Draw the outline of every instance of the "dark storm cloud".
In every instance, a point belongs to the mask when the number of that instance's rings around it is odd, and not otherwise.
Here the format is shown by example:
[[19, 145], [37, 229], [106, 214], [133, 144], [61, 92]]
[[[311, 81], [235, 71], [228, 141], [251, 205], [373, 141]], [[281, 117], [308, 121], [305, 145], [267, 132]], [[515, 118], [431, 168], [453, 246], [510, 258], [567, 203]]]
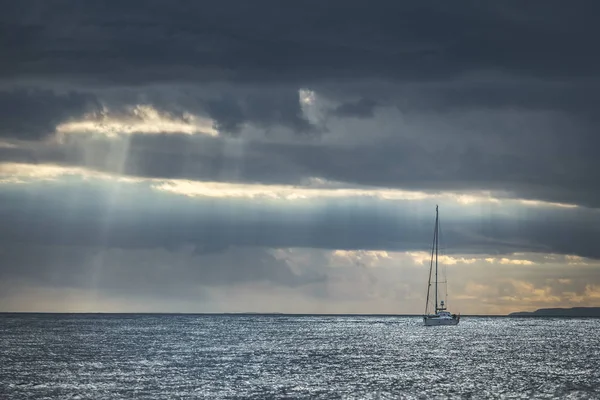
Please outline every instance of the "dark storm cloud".
[[[272, 200], [253, 201], [222, 198], [191, 198], [158, 192], [152, 192], [143, 185], [82, 183], [76, 185], [52, 183], [41, 185], [32, 191], [26, 185], [6, 186], [0, 195], [2, 207], [0, 216], [5, 223], [0, 235], [0, 242], [9, 247], [15, 244], [31, 245], [90, 246], [133, 248], [161, 248], [175, 249], [187, 245], [200, 247], [198, 253], [209, 254], [229, 246], [274, 247], [297, 247], [342, 249], [429, 250], [433, 221], [434, 200], [412, 201], [387, 201], [363, 198], [336, 199], [333, 203], [325, 200], [297, 201], [292, 202]], [[508, 253], [517, 251], [550, 252], [600, 258], [600, 254], [594, 240], [599, 219], [597, 212], [586, 209], [552, 209], [505, 205], [487, 205], [485, 213], [474, 213], [472, 209], [449, 204], [443, 207], [443, 240], [449, 251], [459, 253]]]
[[[568, 131], [573, 132], [575, 127], [561, 119], [524, 120], [526, 124], [521, 124], [519, 116], [506, 116], [514, 121], [506, 125], [502, 116], [484, 114], [467, 122], [473, 128], [454, 134], [451, 122], [439, 133], [435, 124], [443, 125], [447, 120], [441, 119], [431, 127], [416, 128], [414, 133], [382, 137], [367, 143], [361, 142], [353, 146], [307, 141], [280, 142], [243, 140], [237, 141], [204, 135], [193, 136], [181, 134], [152, 135], [140, 134], [126, 135], [119, 139], [94, 138], [84, 135], [75, 135], [65, 138], [62, 144], [27, 145], [11, 148], [0, 148], [0, 160], [30, 163], [53, 163], [71, 166], [81, 166], [101, 171], [134, 176], [248, 183], [255, 182], [270, 184], [301, 184], [305, 178], [318, 177], [351, 185], [365, 185], [428, 191], [448, 190], [453, 191], [488, 190], [496, 191], [498, 195], [600, 207], [600, 194], [597, 183], [600, 179], [596, 153], [592, 140], [576, 140], [561, 133]], [[455, 139], [459, 133], [461, 141]]]
[[238, 94], [238, 96], [230, 95], [206, 101], [202, 108], [214, 121], [215, 129], [224, 133], [235, 134], [239, 132], [243, 123], [248, 122], [267, 130], [273, 126], [282, 126], [287, 127], [298, 133], [307, 133], [316, 130], [303, 115], [297, 90], [286, 90], [273, 93], [263, 93], [259, 91], [242, 96]]
[[205, 108], [208, 113], [214, 120], [214, 128], [220, 132], [231, 133], [238, 133], [244, 120], [243, 110], [237, 100], [232, 97], [227, 97], [225, 98], [212, 100], [208, 101]]
[[500, 70], [518, 74], [549, 77], [597, 76], [600, 66], [600, 56], [593, 50], [599, 29], [594, 18], [600, 7], [596, 1], [584, 1], [567, 5], [559, 1], [529, 2], [512, 1], [485, 5], [472, 1], [449, 4], [443, 1], [411, 3], [387, 1], [371, 5], [358, 1], [313, 1], [293, 3], [268, 0], [244, 4], [231, 0], [206, 4], [187, 1], [162, 2], [155, 1], [102, 4], [86, 2], [80, 4], [31, 1], [20, 3], [3, 2], [1, 50], [7, 60], [0, 70], [5, 78], [46, 78], [85, 79], [91, 82], [137, 84], [165, 81], [211, 81], [221, 79], [270, 82], [368, 78], [372, 77], [411, 80], [448, 78], [473, 70]]
[[132, 134], [116, 139], [99, 138], [88, 135], [75, 135], [65, 137], [62, 144], [24, 144], [9, 148], [0, 148], [0, 161], [24, 163], [49, 163], [67, 166], [82, 166], [98, 171], [149, 178], [181, 178], [185, 179], [214, 181], [278, 183], [282, 184], [299, 183], [306, 175], [304, 167], [284, 158], [282, 150], [265, 142], [257, 143], [232, 143], [225, 140], [206, 135], [168, 134], [157, 135], [151, 134]]
[[[435, 110], [460, 107], [511, 107], [558, 110], [593, 115], [597, 101], [600, 56], [592, 50], [600, 30], [593, 16], [600, 8], [597, 2], [587, 1], [566, 5], [560, 1], [525, 3], [516, 1], [482, 5], [471, 1], [449, 4], [439, 1], [411, 4], [387, 1], [368, 6], [358, 1], [315, 2], [287, 4], [269, 0], [244, 4], [224, 2], [198, 5], [192, 2], [178, 1], [167, 4], [158, 1], [117, 3], [99, 6], [89, 2], [67, 7], [68, 12], [46, 2], [30, 1], [18, 6], [8, 3], [3, 6], [1, 50], [6, 60], [0, 68], [0, 82], [47, 82], [102, 87], [145, 87], [152, 84], [179, 83], [194, 95], [194, 86], [228, 82], [233, 95], [217, 94], [211, 100], [198, 102], [195, 106], [210, 114], [224, 132], [236, 132], [244, 121], [281, 122], [297, 130], [308, 130], [307, 122], [298, 116], [299, 106], [292, 92], [302, 87], [328, 87], [338, 95], [355, 97], [363, 91], [371, 99], [391, 97], [404, 108]], [[342, 105], [337, 111], [369, 116], [369, 105], [363, 100], [354, 106]], [[261, 95], [246, 98], [236, 91], [247, 85], [259, 86]], [[393, 86], [389, 82], [414, 84], [416, 80], [428, 84], [415, 89]], [[275, 86], [287, 92], [285, 98], [271, 92]]]
[[[294, 184], [308, 177], [319, 177], [348, 183], [425, 190], [499, 190], [518, 197], [600, 206], [597, 124], [599, 54], [593, 50], [600, 28], [594, 19], [600, 4], [589, 0], [567, 5], [560, 1], [526, 2], [514, 1], [482, 5], [474, 0], [451, 4], [441, 1], [409, 3], [388, 1], [370, 5], [355, 1], [284, 3], [276, 1], [200, 3], [192, 2], [126, 2], [109, 4], [29, 1], [3, 4], [0, 19], [0, 50], [6, 60], [0, 66], [0, 87], [22, 84], [70, 88], [95, 95], [118, 116], [121, 108], [137, 104], [151, 104], [175, 118], [184, 119], [185, 111], [213, 118], [216, 129], [225, 134], [240, 134], [248, 123], [266, 133], [284, 127], [301, 133], [337, 131], [373, 139], [354, 144], [345, 135], [335, 144], [315, 138], [296, 144], [248, 140], [231, 152], [232, 144], [221, 138], [208, 138], [132, 136], [126, 145], [96, 139], [22, 148], [0, 149], [0, 161], [49, 162], [141, 176]], [[32, 140], [52, 131], [58, 123], [80, 116], [87, 98], [81, 94], [68, 97], [47, 92], [7, 92], [18, 101], [7, 100], [0, 127], [2, 133]], [[314, 89], [318, 96], [335, 102], [329, 126], [317, 128], [302, 112], [297, 89]], [[397, 106], [404, 120], [418, 124], [401, 125], [399, 119], [380, 117], [386, 106]], [[353, 125], [375, 120], [373, 125], [360, 125], [362, 130], [342, 122], [351, 115]], [[436, 121], [437, 125], [421, 126], [425, 121]]]
[[11, 138], [16, 138], [24, 140], [34, 140], [47, 137], [54, 133], [57, 125], [66, 120], [83, 116], [86, 112], [97, 111], [100, 106], [95, 96], [86, 93], [70, 92], [62, 94], [47, 90], [18, 89], [9, 91], [0, 91], [0, 137]]
[[366, 118], [373, 117], [374, 113], [374, 109], [378, 104], [374, 101], [369, 99], [361, 98], [360, 100], [353, 102], [347, 102], [342, 104], [337, 107], [332, 111], [332, 115], [340, 117], [351, 117]]
[[[233, 1], [205, 4], [183, 1], [166, 3], [157, 1], [117, 3], [102, 6], [89, 2], [75, 5], [67, 1], [61, 3], [65, 8], [40, 1], [27, 1], [18, 5], [6, 1], [2, 8], [0, 50], [6, 59], [0, 68], [0, 83], [7, 86], [15, 82], [108, 88], [138, 87], [142, 91], [152, 84], [176, 83], [193, 93], [196, 86], [227, 82], [234, 94], [218, 93], [210, 99], [195, 102], [196, 108], [211, 115], [222, 132], [236, 133], [245, 121], [267, 124], [280, 123], [299, 131], [314, 130], [301, 115], [293, 92], [302, 87], [316, 88], [327, 87], [342, 97], [339, 112], [367, 116], [371, 114], [370, 105], [360, 102], [352, 106], [344, 96], [355, 97], [365, 90], [373, 101], [389, 97], [403, 108], [417, 108], [436, 111], [451, 108], [507, 107], [546, 109], [595, 115], [600, 57], [593, 49], [600, 29], [593, 17], [600, 8], [593, 0], [566, 5], [559, 1], [527, 2], [514, 1], [483, 5], [469, 0], [449, 5], [441, 0], [414, 4], [386, 0], [370, 6], [358, 1], [308, 2], [293, 4], [270, 0], [243, 4]], [[246, 98], [238, 92], [247, 85], [258, 87], [261, 94]], [[417, 81], [430, 85], [413, 90], [389, 84], [412, 84]], [[172, 99], [161, 107], [182, 110]], [[287, 93], [283, 98], [271, 91], [275, 86]], [[487, 83], [480, 75], [491, 77]]]
[[[390, 96], [405, 108], [417, 107], [432, 110], [459, 107], [510, 107], [564, 110], [593, 115], [597, 101], [600, 56], [592, 50], [600, 30], [593, 17], [600, 8], [597, 2], [585, 1], [567, 5], [560, 1], [528, 2], [514, 1], [483, 5], [472, 1], [448, 4], [440, 0], [416, 4], [387, 1], [368, 6], [359, 1], [309, 2], [294, 4], [269, 0], [243, 4], [233, 1], [205, 4], [183, 1], [166, 3], [157, 1], [117, 3], [102, 6], [89, 2], [75, 5], [67, 1], [62, 3], [65, 9], [43, 1], [28, 1], [16, 5], [6, 1], [2, 8], [0, 50], [6, 57], [0, 69], [0, 83], [6, 86], [16, 82], [108, 88], [138, 87], [142, 90], [153, 84], [176, 83], [193, 93], [195, 86], [227, 82], [236, 93], [243, 86], [259, 86], [261, 95], [245, 98], [238, 93], [226, 96], [223, 92], [206, 101], [197, 102], [196, 107], [210, 114], [223, 132], [236, 133], [244, 121], [273, 124], [278, 122], [299, 131], [311, 130], [309, 124], [302, 118], [293, 92], [302, 87], [319, 88], [328, 87], [342, 96], [341, 114], [370, 115], [372, 110], [364, 100], [353, 106], [345, 101], [344, 96], [356, 97], [362, 91], [355, 85], [364, 85], [373, 101]], [[391, 85], [417, 82], [434, 85], [413, 90]], [[272, 93], [274, 86], [288, 92], [284, 97]], [[478, 74], [491, 77], [489, 82], [481, 81]], [[181, 110], [177, 104], [161, 105]]]
[[171, 250], [158, 248], [127, 250], [101, 247], [53, 246], [21, 244], [3, 247], [0, 253], [0, 278], [4, 281], [23, 282], [48, 287], [93, 289], [128, 295], [148, 295], [173, 298], [192, 294], [197, 295], [199, 287], [220, 287], [239, 284], [265, 282], [275, 286], [294, 287], [324, 281], [325, 275], [309, 272], [297, 275], [283, 260], [278, 259], [263, 248], [230, 248], [226, 251], [197, 255], [192, 249], [183, 247]]
[[334, 99], [343, 99], [348, 96], [366, 99], [377, 99], [377, 104], [373, 104], [375, 100], [362, 100], [358, 102], [346, 102], [338, 107], [345, 111], [349, 106], [351, 111], [357, 107], [372, 116], [371, 110], [374, 105], [387, 106], [394, 106], [407, 113], [418, 112], [437, 114], [477, 110], [502, 110], [545, 111], [564, 114], [579, 119], [584, 119], [586, 123], [597, 121], [597, 105], [600, 100], [600, 81], [596, 79], [583, 79], [579, 77], [560, 80], [545, 80], [540, 77], [528, 78], [509, 76], [502, 74], [486, 74], [482, 76], [463, 77], [455, 80], [428, 82], [394, 83], [386, 82], [361, 82], [342, 85], [334, 83], [318, 86], [319, 94]]

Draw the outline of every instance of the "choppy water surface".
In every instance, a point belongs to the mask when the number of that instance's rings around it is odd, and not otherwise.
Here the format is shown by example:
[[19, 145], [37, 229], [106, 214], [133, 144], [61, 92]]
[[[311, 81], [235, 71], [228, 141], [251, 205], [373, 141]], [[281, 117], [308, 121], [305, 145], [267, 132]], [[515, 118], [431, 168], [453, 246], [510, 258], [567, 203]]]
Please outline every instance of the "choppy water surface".
[[519, 398], [600, 398], [600, 319], [542, 319], [464, 318], [457, 327], [423, 327], [419, 318], [384, 317], [252, 316], [172, 316], [0, 315], [0, 398], [19, 399], [91, 398], [96, 399], [140, 398], [151, 399], [228, 398]]

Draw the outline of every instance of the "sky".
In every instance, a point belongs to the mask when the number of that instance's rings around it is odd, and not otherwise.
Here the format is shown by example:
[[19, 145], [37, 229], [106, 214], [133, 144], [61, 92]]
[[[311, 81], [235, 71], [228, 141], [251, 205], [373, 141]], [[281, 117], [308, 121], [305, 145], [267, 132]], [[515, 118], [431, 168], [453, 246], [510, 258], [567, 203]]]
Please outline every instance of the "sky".
[[0, 1], [0, 311], [87, 312], [241, 312], [418, 314], [424, 311], [436, 204], [440, 211], [440, 273], [446, 273], [449, 311], [465, 314], [499, 314], [548, 307], [600, 306], [600, 169], [599, 152], [600, 56], [597, 50], [599, 2], [595, 1], [427, 1], [416, 2], [335, 0], [325, 1], [163, 1], [91, 2]]

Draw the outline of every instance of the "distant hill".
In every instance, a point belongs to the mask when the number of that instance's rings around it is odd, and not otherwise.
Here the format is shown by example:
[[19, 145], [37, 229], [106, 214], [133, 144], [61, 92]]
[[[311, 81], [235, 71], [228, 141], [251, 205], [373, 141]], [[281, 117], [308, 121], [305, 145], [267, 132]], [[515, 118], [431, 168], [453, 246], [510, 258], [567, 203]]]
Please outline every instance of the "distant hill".
[[600, 317], [600, 307], [575, 307], [573, 308], [547, 308], [539, 309], [533, 312], [514, 312], [507, 315], [510, 317]]

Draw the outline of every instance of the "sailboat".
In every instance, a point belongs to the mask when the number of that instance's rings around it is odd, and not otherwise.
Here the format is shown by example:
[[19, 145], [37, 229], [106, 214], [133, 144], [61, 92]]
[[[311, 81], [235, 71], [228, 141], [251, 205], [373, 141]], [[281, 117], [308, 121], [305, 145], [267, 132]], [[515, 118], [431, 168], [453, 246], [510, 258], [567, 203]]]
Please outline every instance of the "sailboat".
[[[423, 321], [426, 326], [448, 325], [457, 325], [460, 320], [460, 315], [452, 314], [448, 311], [443, 300], [438, 303], [438, 256], [439, 234], [439, 214], [438, 207], [436, 204], [436, 214], [434, 234], [430, 265], [425, 312], [423, 316]], [[434, 293], [435, 297], [435, 308], [433, 313], [429, 313], [429, 302], [432, 283], [431, 281], [433, 266], [435, 262], [435, 281], [433, 282], [435, 285]]]

